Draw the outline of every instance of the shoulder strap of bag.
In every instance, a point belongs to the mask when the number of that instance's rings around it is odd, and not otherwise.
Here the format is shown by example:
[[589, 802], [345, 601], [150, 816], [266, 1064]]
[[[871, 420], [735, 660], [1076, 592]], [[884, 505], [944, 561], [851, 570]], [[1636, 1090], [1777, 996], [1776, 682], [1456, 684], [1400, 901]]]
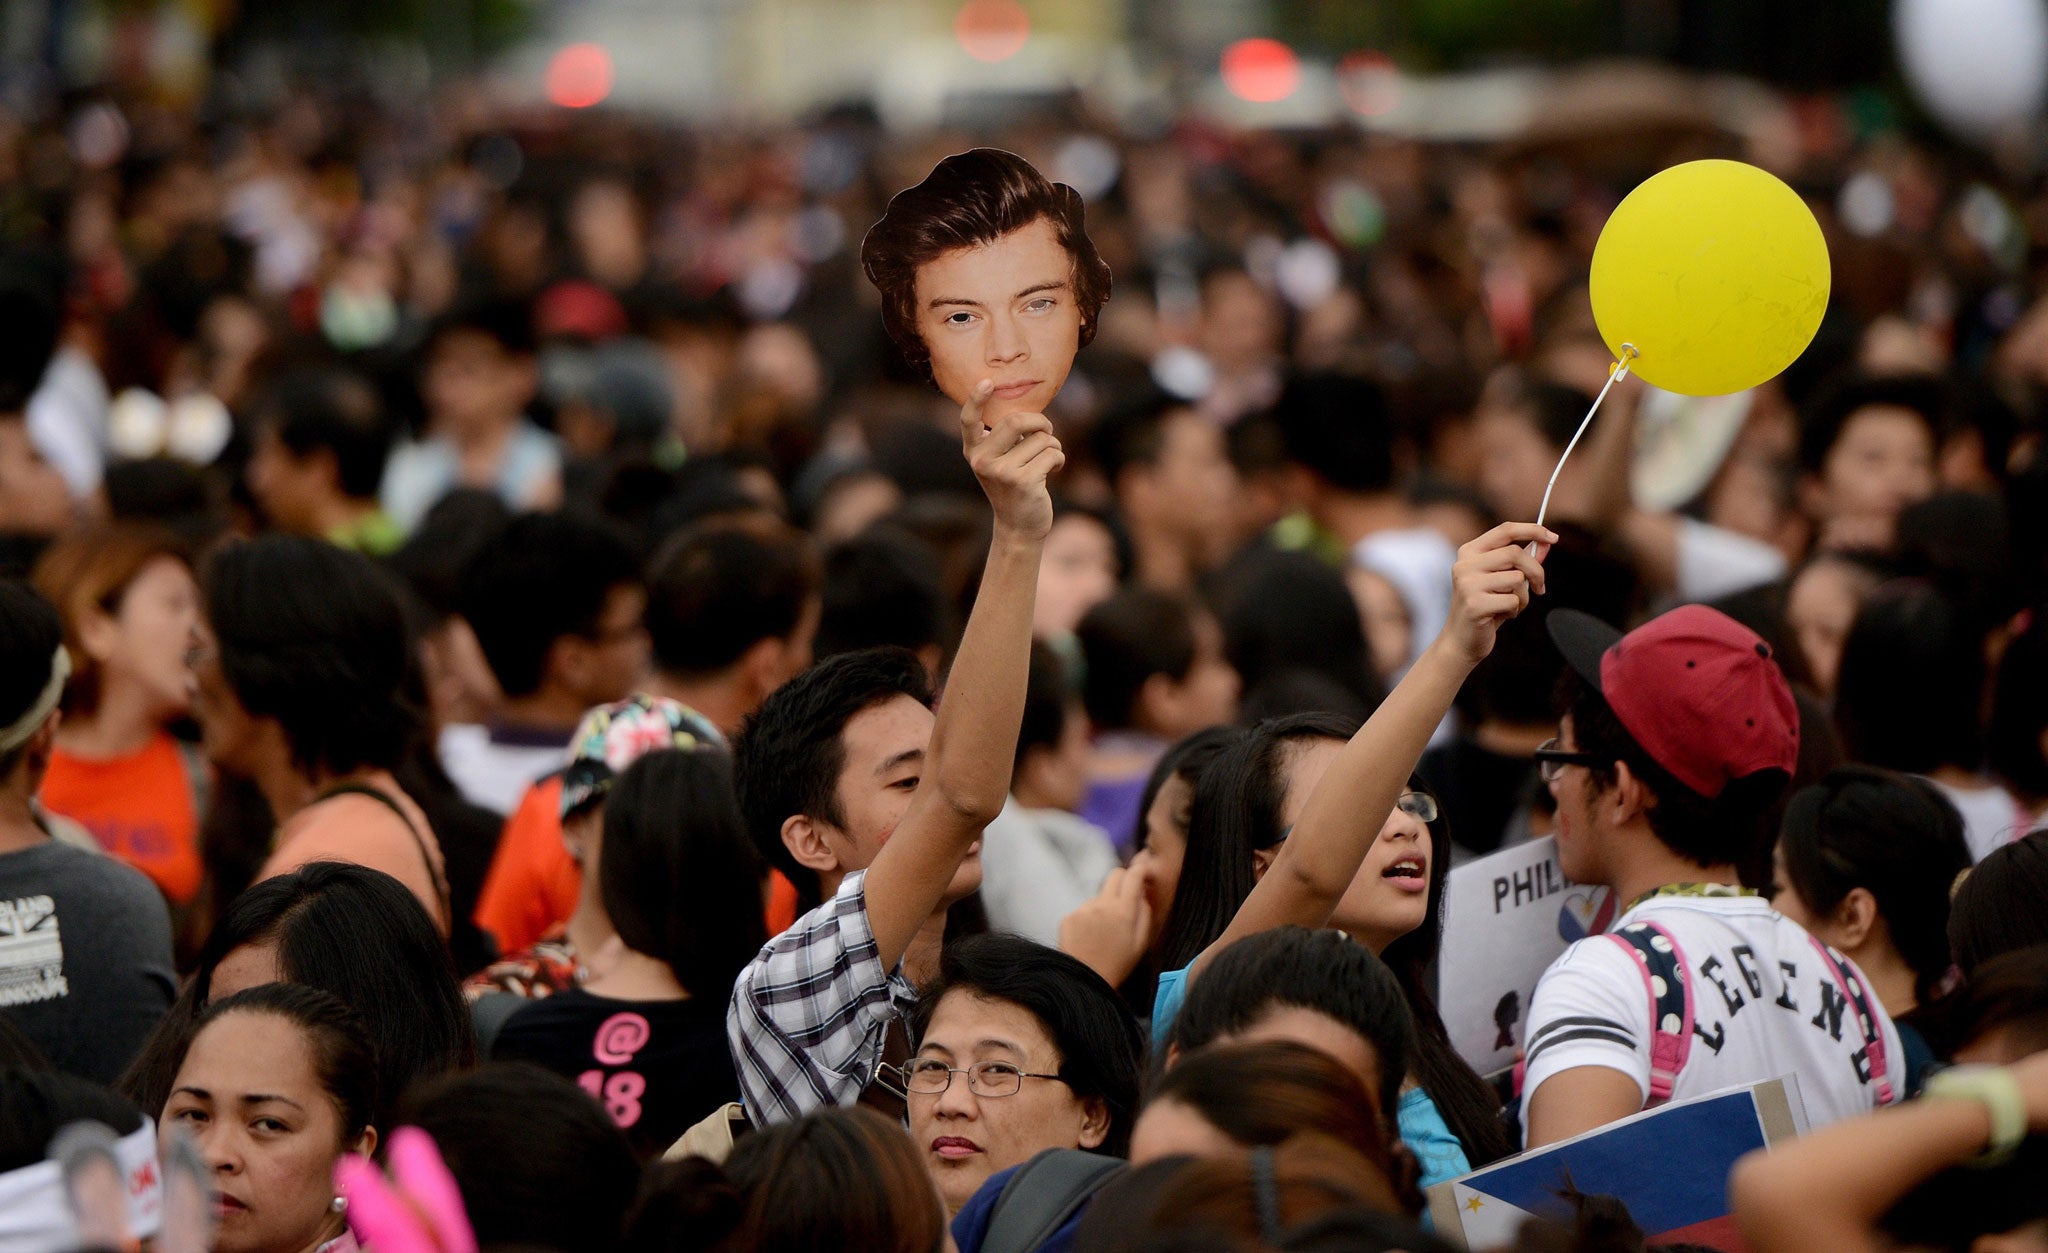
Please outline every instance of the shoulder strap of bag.
[[1076, 1149], [1051, 1149], [1034, 1156], [1008, 1181], [996, 1203], [981, 1247], [981, 1253], [1032, 1253], [1052, 1237], [1095, 1193], [1126, 1165], [1119, 1159]]
[[1653, 921], [1635, 922], [1605, 936], [1632, 954], [1642, 977], [1651, 1012], [1651, 1084], [1646, 1109], [1668, 1102], [1688, 1057], [1694, 1021], [1691, 989], [1683, 954], [1670, 932]]
[[345, 795], [360, 795], [379, 801], [397, 815], [412, 838], [425, 866], [441, 910], [442, 917], [452, 927], [454, 923], [449, 888], [420, 830], [411, 817], [397, 800], [381, 789], [361, 783], [342, 783], [326, 789], [318, 796], [317, 800], [326, 800]]

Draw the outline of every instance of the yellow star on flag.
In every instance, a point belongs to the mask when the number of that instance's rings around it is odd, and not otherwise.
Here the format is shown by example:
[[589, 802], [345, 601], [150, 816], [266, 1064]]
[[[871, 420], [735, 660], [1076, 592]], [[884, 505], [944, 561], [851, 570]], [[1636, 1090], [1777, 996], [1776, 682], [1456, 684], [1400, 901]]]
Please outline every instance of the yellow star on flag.
[[1468, 1200], [1465, 1207], [1468, 1211], [1475, 1213], [1482, 1208], [1484, 1202], [1480, 1197], [1475, 1195]]

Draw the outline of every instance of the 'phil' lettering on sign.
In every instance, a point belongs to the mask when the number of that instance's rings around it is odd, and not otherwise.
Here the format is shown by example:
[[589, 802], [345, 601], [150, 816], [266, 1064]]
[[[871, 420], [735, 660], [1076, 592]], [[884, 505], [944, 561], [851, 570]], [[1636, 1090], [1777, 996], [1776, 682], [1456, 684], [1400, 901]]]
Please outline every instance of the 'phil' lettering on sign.
[[1556, 860], [1548, 859], [1527, 866], [1512, 874], [1494, 876], [1492, 891], [1494, 914], [1500, 914], [1506, 908], [1517, 908], [1564, 891], [1568, 884], [1562, 875]]

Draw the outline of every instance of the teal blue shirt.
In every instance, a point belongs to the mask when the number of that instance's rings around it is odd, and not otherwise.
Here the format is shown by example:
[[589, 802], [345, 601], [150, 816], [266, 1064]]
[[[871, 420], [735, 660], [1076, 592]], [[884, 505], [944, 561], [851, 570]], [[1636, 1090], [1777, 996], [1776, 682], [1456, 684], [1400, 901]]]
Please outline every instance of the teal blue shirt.
[[1397, 1123], [1400, 1136], [1416, 1155], [1421, 1168], [1420, 1186], [1424, 1189], [1469, 1173], [1471, 1168], [1463, 1145], [1451, 1131], [1428, 1093], [1420, 1087], [1412, 1087], [1403, 1092], [1398, 1106]]

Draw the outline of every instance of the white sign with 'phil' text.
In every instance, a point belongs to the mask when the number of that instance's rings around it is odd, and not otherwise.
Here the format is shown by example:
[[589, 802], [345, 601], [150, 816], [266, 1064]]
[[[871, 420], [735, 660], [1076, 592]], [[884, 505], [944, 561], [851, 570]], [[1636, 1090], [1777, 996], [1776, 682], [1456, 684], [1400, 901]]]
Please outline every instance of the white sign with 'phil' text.
[[1572, 941], [1606, 930], [1614, 913], [1608, 889], [1569, 883], [1560, 867], [1553, 837], [1542, 837], [1454, 867], [1446, 888], [1444, 937], [1439, 964], [1439, 1005], [1455, 1050], [1482, 1075], [1494, 1075], [1513, 1066], [1522, 1023], [1539, 977]]

